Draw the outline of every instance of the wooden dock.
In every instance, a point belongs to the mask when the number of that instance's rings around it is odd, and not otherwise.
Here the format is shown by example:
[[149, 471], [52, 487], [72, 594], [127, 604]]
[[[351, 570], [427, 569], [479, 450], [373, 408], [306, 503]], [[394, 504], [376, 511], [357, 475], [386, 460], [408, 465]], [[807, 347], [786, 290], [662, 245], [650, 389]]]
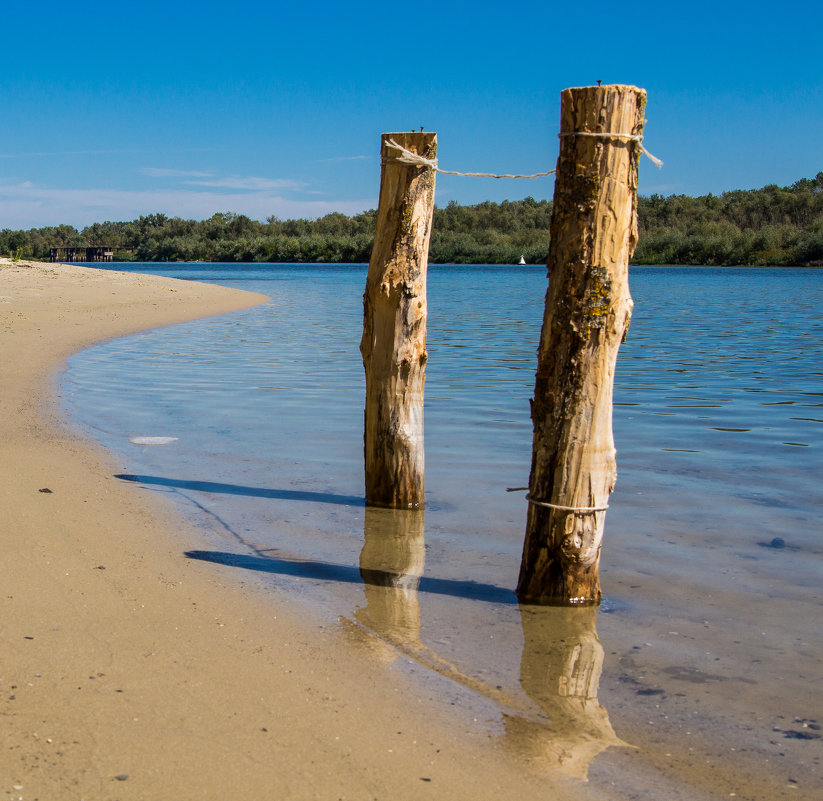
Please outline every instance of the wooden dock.
[[111, 246], [90, 246], [88, 247], [54, 247], [50, 249], [50, 261], [63, 263], [80, 262], [113, 262], [113, 250]]

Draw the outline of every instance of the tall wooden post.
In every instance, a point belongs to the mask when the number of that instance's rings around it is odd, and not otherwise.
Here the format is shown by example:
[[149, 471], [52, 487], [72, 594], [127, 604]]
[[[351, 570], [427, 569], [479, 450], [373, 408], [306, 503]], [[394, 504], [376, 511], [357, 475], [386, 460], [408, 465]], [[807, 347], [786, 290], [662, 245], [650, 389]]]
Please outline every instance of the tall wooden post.
[[391, 140], [415, 154], [431, 159], [436, 156], [436, 133], [383, 133], [381, 146], [382, 164], [380, 193], [375, 237], [364, 294], [364, 329], [360, 347], [366, 375], [365, 427], [364, 437], [366, 505], [418, 510], [424, 506], [423, 403], [426, 359], [426, 273], [434, 203], [435, 172], [431, 167], [402, 163], [396, 159], [399, 153], [387, 144]]
[[616, 480], [616, 458], [612, 430], [613, 379], [618, 350], [628, 331], [632, 305], [628, 284], [628, 263], [637, 241], [636, 199], [639, 143], [620, 136], [588, 136], [579, 134], [623, 134], [637, 137], [643, 130], [646, 92], [633, 86], [613, 85], [566, 89], [561, 95], [561, 131], [548, 260], [549, 281], [539, 350], [532, 414], [534, 431], [527, 526], [517, 594], [523, 602], [566, 605], [600, 603], [599, 560], [608, 499]]

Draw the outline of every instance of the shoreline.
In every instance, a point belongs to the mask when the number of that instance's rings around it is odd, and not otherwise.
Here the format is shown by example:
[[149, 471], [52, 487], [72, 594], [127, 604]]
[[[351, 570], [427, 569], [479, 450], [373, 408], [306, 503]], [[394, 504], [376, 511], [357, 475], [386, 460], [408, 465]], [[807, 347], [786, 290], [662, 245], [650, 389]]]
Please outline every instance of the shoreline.
[[371, 798], [581, 798], [581, 787], [560, 777], [541, 775], [504, 750], [484, 731], [470, 730], [471, 706], [459, 698], [445, 709], [401, 671], [392, 669], [343, 629], [326, 627], [296, 612], [287, 599], [265, 596], [254, 583], [230, 582], [214, 565], [184, 558], [195, 539], [190, 527], [160, 497], [150, 504], [144, 492], [114, 478], [114, 456], [71, 431], [56, 403], [55, 376], [69, 355], [95, 342], [148, 329], [245, 308], [265, 300], [264, 296], [192, 282], [76, 266], [0, 260], [0, 361], [3, 371], [0, 422], [3, 473], [0, 488], [4, 541], [0, 671], [0, 788], [7, 797], [59, 801], [64, 799]]
[[[202, 265], [270, 266], [274, 265], [303, 266], [308, 267], [315, 266], [368, 267], [368, 261], [350, 261], [328, 262], [319, 261], [285, 262], [255, 261], [249, 262], [235, 261], [231, 262], [194, 260], [156, 261], [146, 262], [134, 260], [109, 262], [110, 265], [142, 265], [146, 264], [168, 266]], [[629, 267], [704, 269], [801, 270], [823, 270], [823, 264], [814, 263], [809, 264], [691, 264], [652, 262], [640, 262], [630, 261]], [[482, 262], [429, 262], [427, 267], [547, 267], [543, 262], [512, 263]], [[93, 263], [77, 262], [66, 266], [82, 266], [92, 269], [107, 269], [104, 267], [96, 267]], [[45, 266], [54, 264], [47, 261], [31, 261], [21, 260], [19, 264], [31, 264]], [[1, 264], [4, 257], [0, 257]]]

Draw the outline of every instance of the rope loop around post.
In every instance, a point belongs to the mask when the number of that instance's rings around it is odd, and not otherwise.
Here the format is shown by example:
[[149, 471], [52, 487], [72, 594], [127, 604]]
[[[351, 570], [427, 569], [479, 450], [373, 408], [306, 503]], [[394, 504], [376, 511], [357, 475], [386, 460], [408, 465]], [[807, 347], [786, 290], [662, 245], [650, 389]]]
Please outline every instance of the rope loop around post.
[[586, 514], [600, 512], [604, 512], [609, 508], [608, 505], [600, 507], [575, 507], [557, 504], [539, 500], [532, 498], [530, 493], [527, 487], [514, 487], [506, 489], [507, 492], [517, 492], [526, 491], [525, 499], [530, 503], [537, 506], [569, 512], [575, 514]]
[[556, 504], [535, 499], [531, 497], [530, 493], [526, 493], [525, 499], [531, 504], [545, 508], [554, 509], [580, 515], [600, 512], [604, 512], [609, 508], [608, 505], [600, 507], [574, 507]]
[[560, 132], [557, 137], [579, 136], [597, 138], [610, 138], [623, 139], [633, 142], [638, 146], [640, 153], [647, 156], [657, 168], [662, 168], [664, 162], [650, 153], [642, 144], [643, 139], [642, 135], [626, 134], [607, 132], [594, 132], [573, 131], [569, 132]]
[[437, 159], [429, 159], [415, 153], [400, 145], [393, 139], [388, 139], [385, 143], [388, 147], [398, 151], [400, 155], [393, 157], [391, 161], [409, 165], [425, 167], [439, 171]]

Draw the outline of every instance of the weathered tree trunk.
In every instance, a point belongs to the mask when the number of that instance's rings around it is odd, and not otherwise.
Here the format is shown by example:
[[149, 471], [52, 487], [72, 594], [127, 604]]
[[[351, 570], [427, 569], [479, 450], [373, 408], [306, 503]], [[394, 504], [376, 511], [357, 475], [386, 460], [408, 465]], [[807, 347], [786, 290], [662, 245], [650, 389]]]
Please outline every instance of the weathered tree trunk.
[[646, 91], [630, 86], [617, 85], [566, 89], [561, 96], [561, 133], [548, 262], [549, 281], [538, 359], [532, 414], [534, 432], [527, 526], [517, 594], [523, 602], [567, 605], [600, 603], [599, 561], [606, 507], [616, 479], [616, 461], [612, 430], [613, 379], [618, 349], [628, 330], [632, 306], [628, 285], [628, 263], [637, 241], [636, 194], [639, 144], [626, 138], [569, 135], [576, 132], [641, 135]]
[[411, 509], [423, 508], [424, 503], [423, 401], [426, 359], [426, 274], [434, 201], [435, 171], [429, 167], [404, 164], [395, 160], [398, 153], [386, 144], [390, 139], [412, 152], [430, 159], [436, 156], [436, 133], [383, 133], [381, 151], [383, 162], [375, 239], [368, 272], [364, 297], [364, 329], [360, 347], [366, 375], [365, 430], [364, 437], [366, 505]]

